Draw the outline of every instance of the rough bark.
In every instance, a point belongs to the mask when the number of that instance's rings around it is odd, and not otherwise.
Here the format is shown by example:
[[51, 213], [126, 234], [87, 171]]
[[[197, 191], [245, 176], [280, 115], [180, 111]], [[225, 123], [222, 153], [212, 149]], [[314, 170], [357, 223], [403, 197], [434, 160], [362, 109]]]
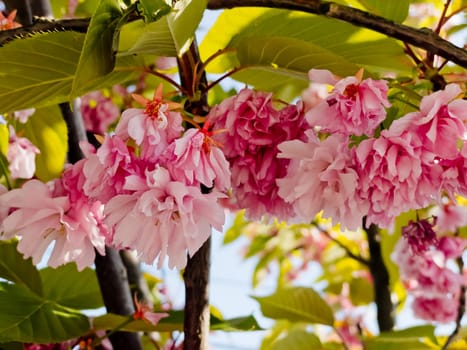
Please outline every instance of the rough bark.
[[[210, 326], [209, 293], [209, 283], [211, 242], [209, 238], [191, 259], [189, 258], [184, 274], [185, 290], [185, 308], [184, 331], [184, 350], [205, 350], [209, 348], [208, 341]], [[190, 48], [178, 61], [180, 78], [182, 87], [186, 90], [189, 96], [185, 108], [189, 112], [198, 115], [206, 115], [209, 110], [206, 95], [202, 95], [197, 99], [198, 94], [195, 92], [199, 91], [207, 85], [206, 77], [204, 72], [199, 75], [195, 68], [200, 66], [200, 58], [196, 41], [195, 39]]]

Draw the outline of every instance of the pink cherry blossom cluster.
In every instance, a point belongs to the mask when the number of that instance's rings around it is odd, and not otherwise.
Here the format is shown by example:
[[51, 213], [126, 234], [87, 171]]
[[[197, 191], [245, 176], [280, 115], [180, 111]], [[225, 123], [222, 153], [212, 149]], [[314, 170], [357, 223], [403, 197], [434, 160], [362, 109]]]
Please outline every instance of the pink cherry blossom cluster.
[[[399, 266], [401, 278], [409, 292], [414, 298], [412, 306], [415, 316], [425, 320], [444, 323], [455, 321], [457, 316], [461, 286], [467, 284], [461, 273], [454, 272], [449, 266], [449, 261], [461, 257], [467, 245], [467, 240], [458, 237], [444, 236], [435, 240], [431, 240], [429, 244], [424, 244], [425, 248], [422, 252], [418, 246], [419, 242], [415, 242], [408, 237], [402, 237], [397, 244], [392, 257], [393, 261]], [[427, 225], [423, 225], [424, 229], [433, 230]], [[414, 226], [413, 222], [408, 226]]]
[[[443, 189], [452, 197], [456, 193], [467, 194], [467, 148], [465, 142], [467, 115], [467, 101], [460, 99], [462, 92], [458, 85], [450, 84], [443, 90], [424, 97], [421, 102], [419, 111], [408, 114], [393, 122], [389, 129], [381, 131], [378, 137], [372, 135], [375, 129], [386, 117], [385, 107], [389, 106], [387, 99], [387, 86], [385, 82], [355, 77], [338, 81], [329, 96], [310, 109], [305, 116], [313, 129], [306, 131], [306, 139], [286, 141], [278, 145], [280, 152], [277, 158], [290, 160], [286, 176], [276, 179], [279, 197], [292, 205], [297, 214], [302, 220], [311, 221], [319, 211], [323, 210], [324, 215], [350, 229], [360, 227], [362, 217], [366, 215], [368, 223], [374, 223], [387, 228], [391, 227], [395, 217], [408, 210], [422, 208], [440, 199]], [[310, 76], [331, 82], [330, 73], [311, 70]], [[365, 135], [370, 136], [355, 146], [348, 143], [350, 135]]]
[[212, 123], [215, 134], [213, 138], [221, 144], [223, 152], [230, 164], [232, 175], [232, 199], [231, 208], [236, 209], [246, 208], [246, 215], [251, 219], [259, 219], [266, 214], [283, 219], [288, 219], [295, 216], [292, 204], [287, 202], [279, 195], [276, 180], [284, 177], [290, 160], [277, 158], [279, 144], [284, 141], [304, 138], [304, 131], [309, 127], [303, 117], [303, 107], [301, 103], [294, 105], [287, 105], [280, 109], [276, 109], [270, 93], [257, 92], [245, 88], [236, 95], [227, 99], [213, 108], [208, 116], [208, 122]]
[[25, 183], [23, 187], [0, 195], [0, 212], [4, 214], [2, 238], [8, 239], [16, 235], [21, 237], [18, 248], [26, 257], [33, 257], [34, 264], [39, 262], [50, 243], [55, 243], [48, 262], [50, 266], [57, 266], [74, 260], [80, 269], [92, 265], [95, 255], [94, 249], [104, 255], [106, 243], [121, 249], [135, 249], [144, 262], [151, 263], [159, 257], [159, 267], [168, 256], [170, 267], [183, 268], [187, 262], [187, 253], [193, 255], [210, 235], [212, 227], [220, 231], [224, 222], [224, 211], [219, 202], [230, 187], [230, 172], [227, 161], [208, 130], [193, 128], [183, 132], [180, 105], [162, 101], [162, 88], [156, 91], [153, 101], [138, 97], [134, 97], [145, 105], [144, 109], [131, 108], [125, 111], [113, 135], [106, 134], [101, 147], [97, 150], [88, 144], [82, 145], [86, 157], [65, 170], [62, 177], [47, 184], [34, 180]]

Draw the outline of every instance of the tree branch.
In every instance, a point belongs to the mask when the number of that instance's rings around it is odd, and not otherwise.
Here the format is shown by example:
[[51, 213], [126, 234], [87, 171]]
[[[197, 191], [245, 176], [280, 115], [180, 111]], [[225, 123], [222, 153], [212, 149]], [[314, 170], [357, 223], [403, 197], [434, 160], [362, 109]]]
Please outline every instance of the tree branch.
[[[211, 245], [211, 241], [209, 238], [198, 251], [189, 259], [183, 276], [185, 285], [184, 340], [183, 350], [205, 350], [209, 349], [208, 338], [210, 327], [209, 290], [210, 257]], [[203, 71], [200, 75], [197, 68], [202, 66], [196, 41], [194, 39], [188, 51], [178, 59], [179, 74], [182, 87], [188, 92], [188, 99], [185, 105], [186, 111], [196, 115], [205, 116], [209, 111], [209, 107], [206, 95], [197, 93], [205, 88], [207, 84], [206, 76]], [[204, 193], [208, 189], [202, 188]]]
[[0, 45], [4, 45], [10, 41], [19, 38], [26, 37], [35, 33], [58, 31], [74, 31], [84, 33], [86, 33], [90, 22], [89, 18], [66, 19], [56, 20], [40, 17], [34, 17], [32, 24], [26, 25], [25, 26], [13, 29], [0, 31]]
[[382, 256], [379, 230], [376, 225], [372, 224], [367, 229], [366, 222], [366, 217], [363, 220], [363, 227], [367, 235], [370, 255], [369, 268], [373, 279], [374, 289], [374, 297], [377, 309], [377, 319], [380, 332], [391, 331], [394, 326], [394, 319], [393, 315], [394, 307], [391, 300], [391, 295], [389, 285], [389, 273], [384, 263]]
[[397, 23], [376, 15], [357, 9], [331, 2], [315, 0], [208, 0], [207, 8], [212, 10], [239, 7], [263, 7], [294, 10], [310, 13], [340, 20], [381, 33], [409, 44], [420, 48], [451, 61], [467, 69], [467, 51], [454, 45], [429, 29], [419, 29]]

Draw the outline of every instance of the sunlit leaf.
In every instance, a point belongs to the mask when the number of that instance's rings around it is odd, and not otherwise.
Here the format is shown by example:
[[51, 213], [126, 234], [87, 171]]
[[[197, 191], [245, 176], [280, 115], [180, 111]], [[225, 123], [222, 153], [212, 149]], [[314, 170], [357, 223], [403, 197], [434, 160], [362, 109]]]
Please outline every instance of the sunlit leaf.
[[374, 295], [373, 286], [371, 282], [365, 278], [360, 277], [351, 279], [349, 287], [350, 287], [350, 297], [352, 304], [356, 306], [361, 305], [365, 305], [369, 304], [374, 301]]
[[423, 326], [417, 326], [401, 330], [389, 332], [385, 332], [376, 337], [364, 339], [365, 349], [372, 350], [394, 350], [407, 349], [420, 350], [429, 348], [423, 340], [423, 338], [429, 339], [436, 344], [437, 342], [434, 332], [435, 327], [431, 325], [425, 325]]
[[234, 318], [230, 319], [221, 319], [215, 318], [211, 314], [211, 330], [219, 330], [227, 332], [249, 331], [253, 331], [262, 330], [257, 321], [252, 315], [241, 317]]
[[93, 82], [83, 82], [84, 86], [77, 91], [75, 96], [70, 93], [84, 39], [84, 34], [69, 31], [65, 32], [55, 32], [39, 34], [23, 39], [14, 40], [0, 48], [0, 114], [33, 107], [41, 107], [64, 102], [100, 87], [112, 85], [116, 80], [121, 83], [135, 76], [134, 71], [120, 69], [125, 66], [135, 66], [137, 61], [133, 57], [129, 57], [125, 60], [118, 60], [115, 71]]
[[32, 258], [24, 259], [22, 254], [17, 251], [17, 240], [11, 240], [9, 241], [0, 241], [0, 277], [7, 280], [20, 285], [23, 285], [39, 295], [42, 295], [42, 284], [40, 276], [36, 268], [32, 263]]
[[27, 122], [24, 127], [25, 135], [35, 146], [39, 148], [40, 152], [36, 157], [36, 176], [43, 181], [47, 181], [59, 176], [63, 170], [67, 152], [67, 128], [58, 106], [52, 106], [36, 109], [35, 113]]
[[77, 309], [91, 309], [98, 308], [103, 306], [103, 302], [100, 290], [95, 271], [89, 268], [79, 272], [76, 267], [76, 263], [71, 263], [59, 267], [55, 269], [48, 267], [40, 271], [44, 287], [44, 298], [55, 301], [61, 305]]
[[404, 21], [407, 18], [409, 11], [410, 0], [399, 0], [395, 1], [381, 0], [358, 0], [369, 12], [394, 21], [400, 23]]
[[333, 325], [334, 321], [333, 313], [328, 304], [324, 301], [320, 295], [311, 288], [299, 287], [283, 288], [272, 295], [265, 297], [252, 297], [260, 303], [261, 309], [264, 316], [275, 319], [286, 319], [293, 322], [302, 322], [315, 323], [327, 325]]
[[291, 350], [289, 349], [298, 350], [307, 350], [312, 349], [317, 350], [322, 349], [322, 345], [319, 338], [314, 334], [308, 332], [304, 330], [292, 330], [284, 337], [272, 344], [271, 350]]
[[0, 281], [0, 343], [14, 341], [33, 343], [54, 343], [78, 337], [88, 332], [90, 328], [88, 318], [84, 315], [73, 309], [64, 307], [52, 301], [39, 296], [22, 285], [4, 283]]
[[6, 156], [8, 148], [9, 142], [9, 133], [8, 126], [5, 124], [0, 124], [0, 153], [1, 153]]
[[171, 11], [171, 7], [163, 0], [141, 0], [137, 3], [138, 9], [144, 18], [146, 22], [153, 22], [158, 20], [167, 14]]
[[249, 8], [236, 8], [222, 13], [203, 41], [200, 50], [204, 60], [224, 48], [231, 49], [208, 64], [208, 71], [215, 73], [221, 73], [237, 68], [243, 68], [233, 78], [258, 88], [282, 93], [280, 95], [291, 96], [307, 85], [307, 73], [310, 68], [327, 68], [338, 71], [341, 76], [355, 74], [357, 66], [363, 66], [370, 72], [376, 73], [389, 70], [399, 72], [410, 72], [410, 63], [404, 54], [402, 46], [396, 41], [374, 32], [353, 26], [347, 23], [295, 11]]
[[135, 24], [131, 24], [127, 25], [122, 28], [122, 41], [119, 48], [120, 55], [147, 54], [152, 54], [164, 56], [174, 56], [183, 54], [188, 48], [192, 41], [195, 32], [200, 22], [206, 6], [206, 0], [181, 0], [176, 2], [174, 9], [169, 13], [158, 20], [146, 25], [141, 21]]
[[76, 94], [80, 89], [84, 82], [88, 82], [107, 74], [113, 70], [115, 63], [115, 54], [113, 50], [114, 36], [118, 36], [117, 27], [123, 14], [118, 2], [118, 0], [101, 0], [90, 22], [81, 52], [72, 87], [72, 94]]
[[236, 240], [242, 234], [244, 229], [249, 223], [250, 222], [244, 218], [245, 210], [244, 212], [243, 210], [238, 212], [231, 227], [225, 232], [224, 237], [224, 244], [228, 244]]

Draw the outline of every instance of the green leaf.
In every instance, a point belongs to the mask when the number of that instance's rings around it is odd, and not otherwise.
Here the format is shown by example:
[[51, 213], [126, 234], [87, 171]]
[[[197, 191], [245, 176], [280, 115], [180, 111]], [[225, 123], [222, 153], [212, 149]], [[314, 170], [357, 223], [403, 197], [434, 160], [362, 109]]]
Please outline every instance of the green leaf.
[[253, 331], [262, 330], [254, 316], [251, 315], [243, 317], [239, 317], [230, 319], [219, 319], [211, 315], [211, 330], [219, 330], [227, 332], [249, 331]]
[[278, 74], [291, 74], [289, 75], [300, 77], [296, 72], [302, 72], [302, 79], [308, 82], [308, 71], [312, 68], [323, 69], [327, 69], [340, 76], [355, 74], [359, 67], [340, 55], [323, 47], [302, 40], [286, 37], [277, 36], [261, 37], [250, 36], [239, 41], [237, 48], [238, 52], [237, 56], [242, 66], [255, 65], [259, 65], [265, 67], [270, 66], [269, 70], [274, 71], [276, 69]]
[[68, 31], [66, 32], [56, 32], [39, 34], [23, 39], [14, 40], [0, 48], [0, 114], [33, 107], [41, 107], [68, 101], [87, 92], [106, 86], [113, 85], [115, 81], [124, 82], [134, 77], [135, 73], [129, 70], [123, 70], [128, 66], [134, 66], [138, 64], [134, 57], [129, 57], [124, 60], [117, 60], [116, 68], [113, 72], [93, 82], [86, 83], [74, 96], [70, 93], [84, 39], [84, 34]]
[[225, 245], [230, 243], [234, 241], [239, 238], [242, 234], [245, 228], [250, 222], [246, 220], [244, 215], [246, 211], [242, 210], [238, 212], [238, 213], [235, 217], [234, 221], [232, 225], [225, 233], [223, 242]]
[[[399, 72], [410, 72], [411, 64], [405, 55], [402, 46], [396, 41], [374, 32], [331, 19], [294, 11], [271, 9], [245, 8], [236, 8], [222, 13], [205, 38], [200, 48], [202, 59], [205, 61], [220, 49], [233, 49], [221, 55], [207, 66], [210, 73], [223, 73], [236, 68], [242, 68], [233, 78], [252, 85], [260, 89], [265, 89], [287, 95], [297, 94], [296, 84], [301, 88], [308, 85], [307, 73], [310, 68], [328, 68], [338, 70], [338, 74], [345, 75], [355, 74], [357, 66], [364, 66], [371, 74], [389, 70]], [[324, 54], [325, 58], [320, 57]]]
[[108, 314], [94, 318], [93, 321], [93, 325], [96, 330], [110, 330], [118, 328], [124, 331], [133, 332], [137, 332], [141, 331], [146, 332], [162, 332], [183, 331], [183, 312], [175, 312], [171, 311], [169, 317], [161, 319], [156, 325], [152, 325], [152, 324], [143, 320], [134, 320], [122, 326], [128, 319], [128, 317], [114, 314]]
[[276, 293], [266, 297], [252, 297], [260, 303], [261, 309], [264, 316], [275, 319], [286, 319], [292, 322], [303, 322], [323, 324], [332, 326], [334, 322], [334, 317], [331, 309], [326, 302], [322, 299], [320, 295], [311, 288], [299, 287], [292, 287], [279, 290]]
[[365, 8], [373, 14], [392, 20], [396, 22], [401, 23], [408, 17], [409, 11], [410, 0], [400, 0], [396, 1], [380, 0], [358, 0]]
[[0, 320], [0, 343], [13, 341], [33, 343], [54, 343], [63, 341], [81, 336], [90, 331], [90, 325], [87, 317], [76, 310], [64, 307], [54, 302], [39, 296], [28, 289], [25, 286], [0, 282]]
[[63, 170], [64, 165], [67, 153], [67, 129], [66, 124], [62, 117], [60, 110], [58, 106], [51, 106], [49, 107], [36, 109], [35, 113], [24, 126], [25, 135], [35, 146], [39, 148], [40, 152], [36, 157], [36, 171], [35, 175], [42, 181], [48, 181], [59, 176]]
[[139, 10], [143, 16], [146, 22], [153, 22], [158, 20], [170, 12], [172, 8], [163, 0], [140, 0], [137, 4]]
[[322, 345], [319, 338], [314, 334], [308, 332], [304, 330], [292, 330], [284, 337], [275, 342], [271, 348], [271, 350], [291, 350], [289, 349], [298, 350], [307, 350], [312, 349], [317, 350], [322, 349]]
[[84, 42], [81, 52], [72, 87], [72, 94], [76, 94], [84, 84], [109, 73], [113, 70], [115, 63], [115, 52], [113, 52], [114, 41], [114, 37], [118, 35], [118, 26], [123, 14], [118, 2], [118, 0], [101, 0], [91, 20]]
[[377, 337], [366, 339], [364, 341], [365, 349], [370, 350], [390, 350], [409, 349], [418, 350], [427, 349], [427, 344], [423, 342], [423, 338], [432, 340], [436, 345], [437, 341], [434, 333], [435, 327], [432, 325], [425, 325], [423, 326], [417, 326], [397, 331], [387, 332], [382, 333]]
[[40, 271], [44, 287], [44, 297], [61, 305], [77, 309], [92, 309], [104, 306], [101, 294], [95, 271], [89, 268], [79, 272], [73, 262], [59, 267], [55, 269], [48, 267]]
[[23, 285], [40, 296], [42, 293], [42, 284], [40, 276], [37, 270], [33, 264], [31, 258], [25, 260], [23, 257], [17, 250], [17, 240], [10, 240], [8, 241], [0, 241], [0, 277], [17, 284]]
[[123, 39], [119, 48], [119, 55], [152, 54], [164, 56], [171, 56], [182, 55], [188, 48], [192, 41], [195, 32], [200, 22], [206, 6], [207, 0], [179, 0], [172, 11], [155, 22], [150, 23], [146, 25], [141, 21], [136, 24], [130, 24], [123, 27], [121, 34]]

